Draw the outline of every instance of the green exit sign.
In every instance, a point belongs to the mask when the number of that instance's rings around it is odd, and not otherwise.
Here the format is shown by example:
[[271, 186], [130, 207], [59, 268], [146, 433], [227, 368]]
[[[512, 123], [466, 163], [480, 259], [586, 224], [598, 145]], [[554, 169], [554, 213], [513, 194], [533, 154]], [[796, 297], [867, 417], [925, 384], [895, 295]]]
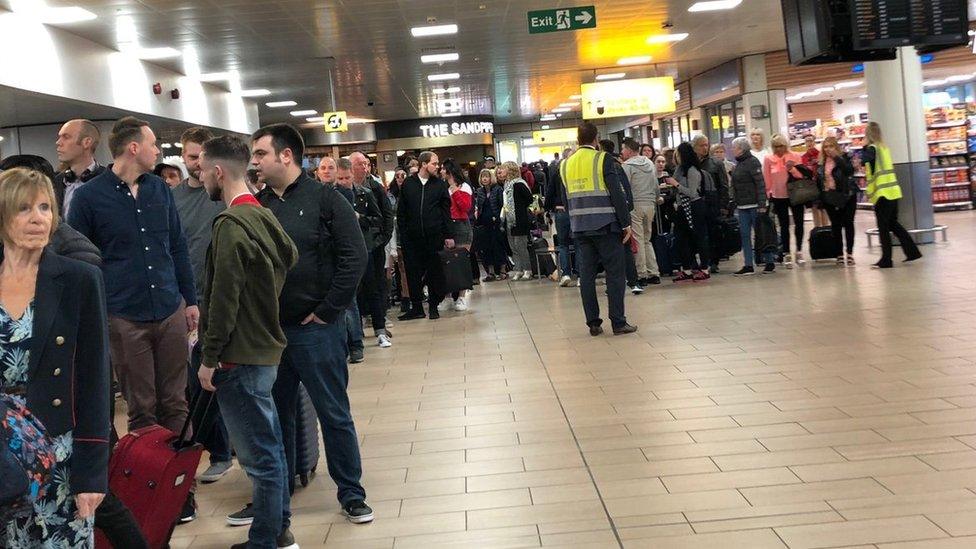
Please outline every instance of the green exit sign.
[[595, 6], [583, 6], [581, 7], [565, 8], [531, 11], [527, 13], [529, 33], [533, 34], [566, 31], [573, 31], [583, 29], [593, 28], [597, 27]]

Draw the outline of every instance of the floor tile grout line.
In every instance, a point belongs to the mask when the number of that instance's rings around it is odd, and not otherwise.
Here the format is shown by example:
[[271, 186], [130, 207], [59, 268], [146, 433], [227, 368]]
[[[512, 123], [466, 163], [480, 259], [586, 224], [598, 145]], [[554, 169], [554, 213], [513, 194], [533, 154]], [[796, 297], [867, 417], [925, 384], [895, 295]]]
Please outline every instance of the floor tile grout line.
[[519, 304], [518, 297], [513, 287], [509, 284], [509, 289], [515, 302], [517, 310], [528, 333], [530, 340], [546, 374], [547, 380], [551, 388], [572, 436], [588, 475], [592, 483], [619, 547], [623, 549], [624, 545], [614, 520], [610, 514], [605, 500], [585, 455], [575, 429], [570, 419], [557, 389], [553, 381], [545, 360], [543, 358], [531, 329], [525, 317], [524, 312]]

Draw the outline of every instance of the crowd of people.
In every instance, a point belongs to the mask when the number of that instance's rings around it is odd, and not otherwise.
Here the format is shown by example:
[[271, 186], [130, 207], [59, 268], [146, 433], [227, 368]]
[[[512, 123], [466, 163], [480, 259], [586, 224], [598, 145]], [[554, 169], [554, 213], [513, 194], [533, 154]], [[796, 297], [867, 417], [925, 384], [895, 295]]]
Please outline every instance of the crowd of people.
[[[102, 136], [90, 120], [69, 120], [56, 136], [59, 171], [43, 158], [22, 154], [0, 162], [0, 356], [0, 403], [18, 436], [38, 442], [5, 449], [3, 465], [45, 462], [20, 506], [0, 507], [6, 520], [0, 546], [31, 547], [53, 538], [78, 547], [90, 546], [95, 526], [119, 547], [146, 547], [131, 513], [109, 488], [107, 468], [114, 442], [112, 376], [125, 402], [129, 432], [160, 424], [176, 434], [188, 423], [190, 400], [215, 391], [216, 401], [202, 418], [190, 418], [211, 463], [196, 479], [203, 484], [220, 481], [237, 459], [253, 485], [252, 502], [226, 518], [230, 525], [249, 525], [248, 541], [234, 547], [298, 547], [290, 531], [290, 498], [296, 478], [296, 418], [301, 385], [305, 387], [322, 429], [327, 463], [343, 514], [355, 524], [374, 520], [363, 486], [358, 440], [347, 393], [350, 365], [365, 360], [364, 323], [373, 329], [377, 348], [393, 346], [387, 310], [400, 303], [398, 321], [437, 320], [442, 310], [468, 311], [470, 289], [446, 284], [442, 252], [452, 250], [471, 261], [471, 284], [550, 278], [564, 287], [579, 287], [585, 321], [592, 337], [604, 333], [596, 281], [605, 278], [609, 320], [615, 336], [637, 332], [625, 315], [625, 292], [639, 294], [668, 275], [675, 282], [707, 282], [730, 256], [743, 251], [741, 276], [754, 274], [757, 260], [768, 274], [781, 264], [803, 263], [805, 211], [811, 209], [835, 244], [830, 259], [852, 266], [857, 188], [851, 161], [832, 137], [798, 156], [778, 134], [767, 151], [762, 131], [733, 140], [730, 151], [700, 135], [658, 155], [651, 145], [625, 138], [619, 154], [591, 122], [578, 126], [578, 145], [547, 162], [520, 165], [488, 156], [473, 182], [456, 161], [429, 151], [405, 158], [388, 185], [375, 176], [369, 157], [359, 151], [343, 158], [324, 157], [312, 172], [302, 168], [304, 141], [296, 128], [280, 123], [259, 129], [248, 140], [193, 127], [182, 134], [182, 161], [157, 163], [159, 151], [150, 123], [128, 116], [117, 122], [107, 140], [113, 163], [102, 167], [94, 157]], [[922, 255], [896, 217], [901, 193], [879, 126], [870, 122], [863, 159], [884, 251], [877, 268], [892, 268], [892, 231], [911, 262]], [[194, 520], [196, 487], [185, 501], [180, 522]]]

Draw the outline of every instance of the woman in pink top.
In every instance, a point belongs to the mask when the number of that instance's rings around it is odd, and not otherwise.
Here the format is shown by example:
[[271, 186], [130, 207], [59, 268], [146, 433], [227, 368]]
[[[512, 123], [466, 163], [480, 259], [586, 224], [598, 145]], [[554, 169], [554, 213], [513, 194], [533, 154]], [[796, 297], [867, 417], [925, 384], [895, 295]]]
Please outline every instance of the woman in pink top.
[[[804, 232], [804, 204], [794, 206], [790, 204], [787, 185], [791, 175], [797, 179], [805, 176], [795, 167], [802, 164], [801, 156], [789, 150], [789, 144], [786, 138], [779, 134], [775, 134], [771, 141], [772, 153], [765, 156], [763, 163], [763, 173], [770, 204], [779, 222], [781, 246], [781, 254], [785, 254], [784, 263], [788, 268], [792, 268], [794, 256], [797, 263], [802, 263], [802, 247]], [[796, 240], [796, 249], [795, 256], [790, 254], [790, 237], [789, 224], [791, 211], [793, 217], [794, 229], [793, 233]]]

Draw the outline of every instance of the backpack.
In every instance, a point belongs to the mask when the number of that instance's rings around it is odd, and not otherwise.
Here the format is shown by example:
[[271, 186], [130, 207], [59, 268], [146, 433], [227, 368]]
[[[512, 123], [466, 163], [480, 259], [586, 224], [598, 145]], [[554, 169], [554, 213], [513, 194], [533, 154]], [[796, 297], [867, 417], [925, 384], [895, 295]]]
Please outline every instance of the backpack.
[[716, 193], [718, 189], [714, 178], [710, 172], [703, 168], [699, 169], [702, 179], [699, 192], [702, 197], [706, 197], [706, 193]]

